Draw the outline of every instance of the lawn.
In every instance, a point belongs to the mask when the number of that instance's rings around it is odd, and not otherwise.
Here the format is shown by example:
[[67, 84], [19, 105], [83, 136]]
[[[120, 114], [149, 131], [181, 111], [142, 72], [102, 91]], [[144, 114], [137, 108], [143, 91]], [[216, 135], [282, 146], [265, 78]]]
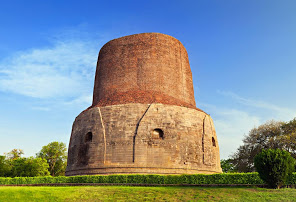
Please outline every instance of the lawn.
[[296, 201], [296, 189], [284, 189], [276, 190], [253, 187], [139, 187], [117, 186], [79, 186], [57, 187], [31, 187], [28, 186], [24, 187], [0, 187], [0, 201], [112, 201], [116, 200], [125, 201]]

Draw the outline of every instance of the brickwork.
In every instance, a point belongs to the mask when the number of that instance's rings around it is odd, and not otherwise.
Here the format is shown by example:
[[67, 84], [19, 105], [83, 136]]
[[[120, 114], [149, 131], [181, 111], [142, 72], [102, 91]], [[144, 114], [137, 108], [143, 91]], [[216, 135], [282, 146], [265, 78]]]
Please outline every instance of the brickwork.
[[194, 95], [191, 72], [186, 51], [182, 44], [176, 39], [167, 35], [155, 33], [147, 33], [128, 36], [113, 40], [104, 45], [99, 54], [94, 88], [93, 103], [90, 107], [77, 116], [73, 124], [68, 153], [68, 163], [65, 175], [132, 173], [186, 174], [202, 173], [218, 173], [222, 172], [220, 164], [219, 147], [214, 125], [210, 116], [195, 106]]
[[[102, 106], [110, 105], [114, 102], [123, 104], [128, 103], [137, 96], [137, 103], [152, 103], [148, 96], [139, 96], [138, 92], [148, 92], [144, 95], [151, 95], [151, 91], [158, 98], [157, 102], [167, 104], [175, 104], [180, 102], [180, 105], [185, 105], [188, 107], [195, 107], [195, 103], [191, 72], [188, 59], [187, 52], [181, 42], [170, 36], [157, 33], [146, 33], [128, 36], [113, 40], [104, 45], [100, 51], [97, 67], [94, 90], [93, 105]], [[120, 98], [115, 95], [121, 94]], [[127, 95], [125, 92], [129, 92]]]

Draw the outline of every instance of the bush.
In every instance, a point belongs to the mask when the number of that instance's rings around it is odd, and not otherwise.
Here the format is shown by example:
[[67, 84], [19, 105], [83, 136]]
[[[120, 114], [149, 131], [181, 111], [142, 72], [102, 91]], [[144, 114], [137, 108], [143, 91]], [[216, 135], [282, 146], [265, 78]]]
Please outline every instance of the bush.
[[295, 159], [291, 156], [289, 152], [283, 150], [277, 149], [269, 149], [265, 150], [263, 149], [260, 153], [255, 156], [254, 161], [255, 168], [256, 168], [258, 172], [261, 179], [267, 183], [270, 188], [279, 188], [284, 185], [288, 183], [288, 178], [292, 173], [294, 170], [295, 163]]
[[[254, 185], [263, 184], [263, 182], [259, 177], [258, 173], [233, 173], [229, 174], [196, 174], [188, 175], [190, 174], [178, 175], [144, 175], [140, 174], [126, 175], [100, 175], [78, 176], [72, 176], [68, 177], [64, 176], [53, 177], [49, 176], [39, 177], [16, 177], [12, 178], [8, 177], [0, 177], [0, 184], [4, 185], [11, 184], [47, 184], [76, 183], [94, 183], [127, 184], [145, 184], [149, 185], [153, 184], [166, 185], [182, 185], [186, 184], [191, 185], [221, 185], [225, 184], [238, 185]], [[292, 175], [290, 180], [291, 184], [296, 184], [296, 174]]]

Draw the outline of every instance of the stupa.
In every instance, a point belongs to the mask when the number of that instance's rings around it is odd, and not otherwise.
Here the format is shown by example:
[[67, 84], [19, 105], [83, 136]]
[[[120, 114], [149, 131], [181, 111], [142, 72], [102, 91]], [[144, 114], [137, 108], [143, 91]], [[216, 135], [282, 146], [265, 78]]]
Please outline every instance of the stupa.
[[109, 41], [101, 48], [98, 59], [96, 71], [92, 105], [77, 116], [73, 124], [68, 153], [68, 163], [65, 175], [82, 175], [126, 173], [161, 174], [184, 174], [207, 173], [222, 173], [220, 162], [218, 142], [213, 122], [209, 114], [196, 107], [193, 88], [192, 75], [186, 50], [179, 40], [167, 35], [158, 33], [142, 33], [123, 37]]

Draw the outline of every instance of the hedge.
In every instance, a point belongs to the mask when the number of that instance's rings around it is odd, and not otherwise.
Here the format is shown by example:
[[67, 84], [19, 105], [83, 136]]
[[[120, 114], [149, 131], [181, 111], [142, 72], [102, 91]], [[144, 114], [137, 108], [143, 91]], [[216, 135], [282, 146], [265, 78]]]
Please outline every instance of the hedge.
[[[255, 185], [264, 184], [257, 173], [224, 173], [222, 174], [196, 174], [188, 175], [190, 174], [178, 175], [145, 175], [141, 174], [113, 175], [95, 175], [75, 176], [41, 177], [16, 177], [12, 178], [6, 177], [0, 177], [0, 185], [11, 185], [34, 184], [60, 184], [69, 183], [73, 184], [78, 183], [90, 183], [113, 184], [145, 184], [149, 185], [153, 184], [166, 185], [182, 185], [186, 184], [191, 185], [221, 185], [225, 184], [230, 185]], [[293, 173], [289, 178], [289, 185], [296, 185], [296, 173]]]

